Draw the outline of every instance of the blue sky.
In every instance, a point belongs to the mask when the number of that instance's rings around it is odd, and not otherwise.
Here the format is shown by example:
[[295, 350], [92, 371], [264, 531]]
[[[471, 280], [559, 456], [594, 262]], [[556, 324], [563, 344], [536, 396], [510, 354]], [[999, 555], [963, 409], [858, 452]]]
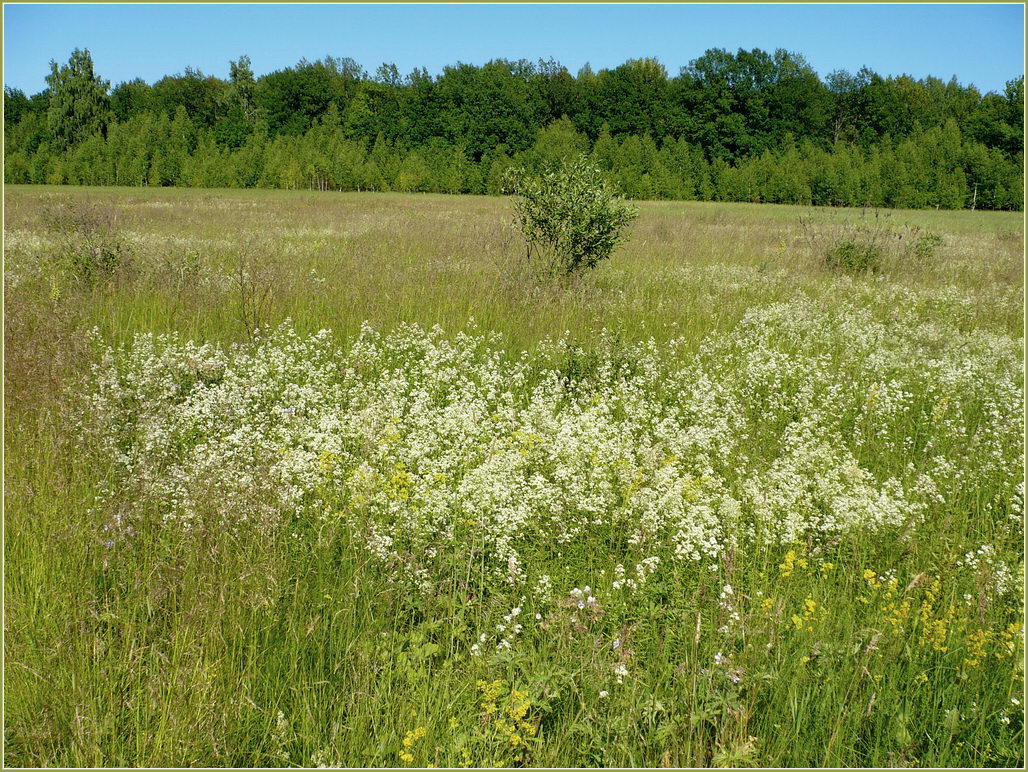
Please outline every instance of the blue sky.
[[226, 78], [229, 60], [248, 53], [258, 75], [294, 64], [302, 57], [349, 56], [372, 72], [383, 62], [394, 62], [402, 74], [421, 66], [435, 74], [457, 61], [480, 64], [494, 58], [557, 59], [573, 73], [588, 61], [595, 70], [618, 65], [628, 58], [655, 56], [673, 73], [709, 48], [784, 49], [803, 54], [822, 77], [836, 69], [856, 70], [864, 64], [883, 75], [937, 76], [995, 91], [1024, 72], [1024, 6], [1020, 4], [769, 5], [749, 4], [500, 5], [298, 4], [125, 5], [11, 4], [4, 5], [4, 84], [32, 94], [44, 88], [51, 58], [64, 63], [74, 47], [90, 48], [98, 74], [113, 84], [139, 76], [150, 82], [190, 66]]

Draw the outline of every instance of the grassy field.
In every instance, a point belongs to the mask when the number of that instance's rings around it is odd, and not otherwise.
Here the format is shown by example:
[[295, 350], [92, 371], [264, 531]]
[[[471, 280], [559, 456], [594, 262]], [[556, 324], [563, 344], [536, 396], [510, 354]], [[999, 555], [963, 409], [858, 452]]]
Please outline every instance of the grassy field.
[[[878, 212], [889, 234], [880, 272], [849, 276], [828, 270], [819, 246], [875, 222], [875, 212], [734, 204], [643, 202], [629, 242], [594, 272], [561, 286], [527, 278], [504, 199], [421, 195], [9, 187], [5, 191], [5, 761], [8, 766], [1014, 766], [1023, 765], [1023, 226], [1020, 212]], [[929, 231], [942, 239], [919, 251], [911, 247]]]

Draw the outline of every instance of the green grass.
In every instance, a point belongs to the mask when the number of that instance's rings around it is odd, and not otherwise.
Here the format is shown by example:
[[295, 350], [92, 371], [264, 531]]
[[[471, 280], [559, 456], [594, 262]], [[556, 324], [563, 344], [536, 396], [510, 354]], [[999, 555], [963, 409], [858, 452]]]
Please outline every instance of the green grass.
[[[886, 254], [879, 276], [837, 276], [803, 236], [800, 206], [644, 202], [630, 242], [597, 270], [564, 287], [540, 286], [521, 275], [506, 200], [425, 195], [6, 187], [5, 452], [5, 763], [10, 766], [1018, 766], [1023, 764], [1022, 216], [1003, 212], [889, 212], [891, 223], [937, 232], [943, 244], [924, 262]], [[97, 207], [132, 257], [112, 278], [87, 285], [69, 273], [60, 253], [80, 243], [46, 225], [45, 211], [71, 202]], [[531, 487], [492, 509], [492, 490], [532, 477], [560, 502], [557, 520], [540, 503], [512, 533], [525, 581], [509, 584], [496, 530]], [[675, 527], [648, 522], [674, 506], [710, 508], [724, 526], [715, 557], [675, 558]], [[876, 517], [894, 503], [905, 518], [832, 530], [820, 520], [836, 509]], [[295, 460], [299, 498], [284, 507], [268, 471]], [[232, 374], [203, 375], [185, 340], [210, 343]], [[860, 211], [819, 211], [825, 229], [862, 217]], [[136, 335], [178, 333], [151, 357]], [[646, 577], [637, 589], [616, 586], [616, 565]], [[200, 402], [221, 389], [201, 417], [181, 410], [185, 394]], [[598, 604], [580, 609], [569, 591], [589, 584]], [[332, 330], [321, 355], [302, 342], [322, 328]], [[378, 531], [394, 538], [387, 558], [368, 548]], [[794, 539], [777, 532], [794, 512], [802, 521]], [[189, 506], [167, 496], [170, 479], [180, 480]], [[555, 531], [568, 522], [588, 525], [561, 543]], [[496, 645], [518, 619], [524, 626], [507, 649]], [[590, 496], [607, 508], [582, 520]], [[114, 439], [135, 465], [127, 467], [111, 452]], [[261, 429], [237, 447], [231, 432]], [[324, 416], [354, 423], [326, 430]], [[384, 337], [359, 338], [364, 322]], [[532, 591], [545, 573], [553, 589]], [[988, 546], [972, 566], [965, 555]]]

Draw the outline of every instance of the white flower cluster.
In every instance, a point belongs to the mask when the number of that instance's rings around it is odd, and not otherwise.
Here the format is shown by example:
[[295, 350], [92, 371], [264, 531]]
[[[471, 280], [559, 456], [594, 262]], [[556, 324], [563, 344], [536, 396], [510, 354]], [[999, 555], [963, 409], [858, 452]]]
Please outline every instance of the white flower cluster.
[[733, 626], [741, 620], [741, 616], [735, 605], [734, 594], [734, 590], [730, 584], [725, 584], [719, 596], [719, 601], [718, 605], [724, 618], [724, 623], [718, 628], [718, 632], [722, 634], [728, 634]]
[[[493, 646], [496, 652], [513, 649], [516, 642], [524, 627], [518, 620], [522, 613], [526, 597], [522, 596], [518, 605], [511, 609], [494, 627], [495, 632], [480, 632], [477, 642], [472, 645], [470, 651], [471, 656], [478, 657], [483, 655], [485, 647]], [[541, 620], [541, 615], [536, 613], [535, 617], [537, 621]]]
[[1015, 573], [999, 556], [994, 546], [989, 544], [984, 544], [976, 549], [968, 551], [963, 557], [957, 560], [957, 566], [965, 568], [979, 579], [989, 592], [998, 596], [1003, 596], [1015, 589], [1018, 595], [1022, 594], [1023, 588], [1023, 566]]
[[483, 550], [498, 575], [516, 583], [525, 579], [520, 546], [543, 539], [559, 545], [587, 538], [600, 527], [624, 528], [633, 544], [669, 544], [681, 557], [718, 554], [724, 484], [709, 475], [711, 458], [731, 444], [724, 421], [703, 383], [685, 390], [697, 397], [683, 405], [652, 398], [664, 366], [655, 348], [638, 350], [639, 376], [616, 377], [608, 360], [595, 377], [609, 385], [580, 396], [570, 392], [560, 372], [528, 359], [509, 362], [483, 338], [444, 339], [441, 332], [406, 328], [386, 339], [366, 328], [346, 355], [334, 350], [327, 332], [303, 339], [286, 325], [250, 348], [227, 352], [170, 337], [139, 336], [131, 347], [108, 351], [95, 371], [95, 386], [83, 425], [122, 471], [124, 492], [159, 509], [166, 519], [189, 525], [214, 519], [267, 527], [283, 517], [332, 513], [355, 517], [366, 527], [368, 550], [411, 571], [450, 548]]
[[625, 676], [628, 676], [628, 671], [626, 666], [623, 662], [619, 662], [613, 668], [615, 677], [618, 684], [623, 684]]
[[614, 569], [614, 579], [611, 586], [616, 590], [627, 587], [631, 590], [635, 590], [645, 584], [647, 579], [657, 568], [660, 562], [659, 556], [651, 556], [644, 559], [635, 566], [635, 577], [627, 576], [625, 567], [621, 564], [617, 564]]
[[249, 346], [226, 350], [169, 337], [138, 336], [131, 346], [108, 350], [97, 367], [81, 431], [120, 471], [117, 494], [186, 526], [274, 527], [285, 519], [342, 517], [357, 525], [370, 552], [426, 593], [448, 568], [481, 560], [498, 582], [520, 586], [530, 579], [539, 598], [549, 595], [552, 564], [537, 561], [574, 543], [614, 546], [613, 587], [638, 589], [661, 561], [715, 561], [726, 547], [833, 537], [844, 531], [915, 528], [939, 507], [972, 506], [979, 488], [1004, 501], [1021, 499], [1021, 340], [942, 325], [883, 321], [867, 309], [841, 304], [830, 310], [804, 298], [752, 310], [732, 331], [706, 339], [696, 354], [686, 355], [684, 341], [622, 345], [607, 335], [587, 354], [566, 339], [541, 343], [538, 352], [511, 358], [498, 348], [498, 338], [403, 327], [385, 337], [366, 327], [348, 350], [338, 350], [327, 331], [303, 338], [286, 324]]
[[587, 607], [592, 608], [596, 606], [597, 601], [589, 585], [586, 585], [584, 590], [577, 587], [573, 588], [569, 593], [572, 600], [579, 610], [585, 610]]

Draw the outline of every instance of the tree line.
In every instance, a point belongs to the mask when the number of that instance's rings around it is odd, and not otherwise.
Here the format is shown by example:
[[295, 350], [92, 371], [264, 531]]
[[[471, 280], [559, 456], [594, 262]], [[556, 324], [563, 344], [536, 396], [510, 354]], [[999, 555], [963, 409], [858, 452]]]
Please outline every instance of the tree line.
[[500, 193], [505, 171], [513, 165], [538, 168], [571, 155], [584, 154], [629, 197], [924, 208], [1023, 209], [1023, 76], [1009, 82], [1001, 95], [934, 78], [882, 77], [865, 67], [855, 74], [837, 70], [822, 80], [799, 54], [712, 49], [673, 76], [655, 59], [637, 59], [595, 73], [587, 66], [574, 75], [558, 63], [496, 60], [481, 66], [458, 64], [433, 77], [421, 69], [401, 77], [394, 65], [382, 65], [372, 76], [352, 60], [327, 57], [256, 77], [247, 57], [231, 62], [227, 81], [192, 69], [149, 84], [139, 79], [111, 86], [95, 73], [88, 51], [74, 51], [66, 65], [52, 63], [45, 90], [32, 96], [5, 87], [5, 182], [132, 185], [486, 193]]

